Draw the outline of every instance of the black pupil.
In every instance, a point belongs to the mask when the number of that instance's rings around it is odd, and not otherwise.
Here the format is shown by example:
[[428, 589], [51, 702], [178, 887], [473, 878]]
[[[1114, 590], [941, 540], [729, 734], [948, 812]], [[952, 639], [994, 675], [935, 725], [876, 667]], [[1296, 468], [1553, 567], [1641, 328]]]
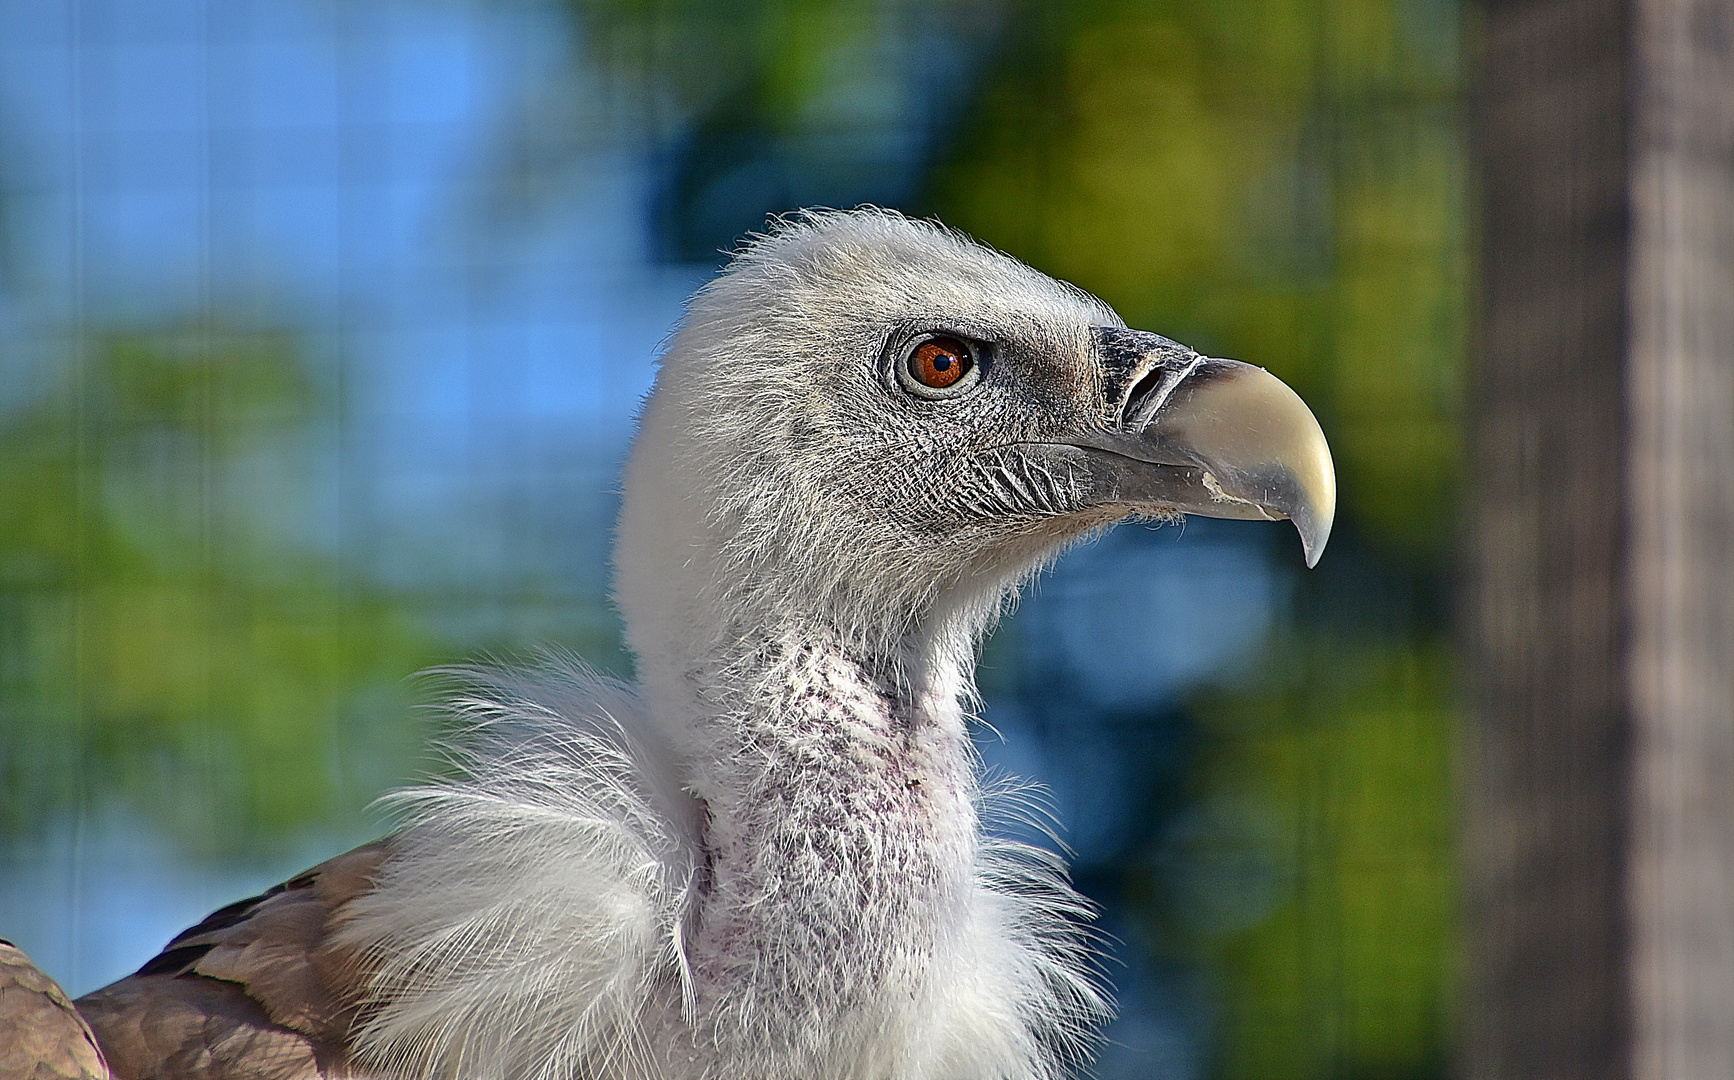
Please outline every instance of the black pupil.
[[932, 363], [935, 370], [942, 373], [949, 370], [953, 362], [953, 358], [943, 353], [934, 356]]

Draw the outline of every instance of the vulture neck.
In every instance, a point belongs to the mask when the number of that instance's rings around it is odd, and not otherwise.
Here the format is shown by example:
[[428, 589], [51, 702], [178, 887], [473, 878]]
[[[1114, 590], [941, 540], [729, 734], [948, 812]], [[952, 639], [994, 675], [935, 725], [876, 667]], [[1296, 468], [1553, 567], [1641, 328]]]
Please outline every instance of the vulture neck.
[[700, 1012], [718, 1040], [779, 1054], [820, 1035], [811, 1016], [852, 1017], [874, 1031], [910, 1007], [912, 988], [926, 987], [968, 920], [978, 852], [975, 765], [962, 704], [970, 691], [973, 636], [962, 620], [938, 620], [888, 649], [866, 648], [824, 617], [779, 605], [705, 611], [704, 559], [633, 516], [630, 487], [617, 545], [617, 594], [638, 660], [640, 692], [681, 761], [687, 787], [699, 801], [699, 874], [687, 952]]
[[[855, 654], [821, 627], [784, 627], [773, 636], [766, 627], [743, 641], [742, 651], [693, 680], [696, 730], [705, 748], [694, 761], [692, 789], [702, 802], [701, 873], [688, 955], [701, 1014], [719, 1041], [753, 1047], [770, 1057], [804, 1049], [822, 1060], [821, 1035], [901, 1026], [912, 991], [927, 985], [966, 917], [977, 843], [973, 760], [958, 700]], [[814, 1016], [837, 1018], [838, 1024], [814, 1027]]]
[[701, 880], [690, 954], [696, 988], [713, 1015], [738, 1016], [741, 1028], [801, 1032], [804, 1016], [872, 1015], [893, 988], [920, 986], [930, 977], [930, 962], [957, 928], [972, 880], [977, 842], [973, 757], [957, 692], [963, 678], [947, 658], [919, 648], [902, 657], [865, 656], [824, 625], [788, 623], [742, 627], [732, 646], [685, 658], [679, 685], [651, 690], [653, 707], [678, 711], [693, 740], [688, 783], [701, 801]]

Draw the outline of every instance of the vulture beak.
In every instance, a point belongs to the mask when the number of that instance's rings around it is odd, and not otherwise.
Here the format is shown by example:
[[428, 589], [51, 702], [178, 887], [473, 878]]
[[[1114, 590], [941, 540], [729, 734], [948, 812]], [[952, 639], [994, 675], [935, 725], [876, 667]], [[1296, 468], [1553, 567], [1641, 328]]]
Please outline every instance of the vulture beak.
[[1156, 334], [1104, 326], [1096, 331], [1104, 404], [1112, 421], [1108, 429], [1073, 441], [1086, 455], [1097, 493], [1104, 501], [1213, 517], [1293, 521], [1301, 537], [1306, 564], [1315, 567], [1328, 540], [1334, 517], [1336, 486], [1330, 449], [1317, 421], [1302, 399], [1283, 382], [1260, 367], [1229, 360], [1208, 358]]

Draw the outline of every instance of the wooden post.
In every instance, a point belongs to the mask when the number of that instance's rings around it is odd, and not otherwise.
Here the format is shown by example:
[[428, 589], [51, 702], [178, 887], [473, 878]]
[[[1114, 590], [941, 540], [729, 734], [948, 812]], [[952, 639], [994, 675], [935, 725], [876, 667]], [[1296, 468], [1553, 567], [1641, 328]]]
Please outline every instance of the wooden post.
[[1632, 200], [1631, 330], [1628, 348], [1627, 591], [1634, 765], [1629, 890], [1635, 1069], [1638, 1078], [1734, 1077], [1734, 0], [1640, 0], [1636, 10]]
[[1478, 128], [1482, 170], [1483, 319], [1472, 381], [1474, 507], [1467, 612], [1476, 708], [1469, 743], [1464, 856], [1469, 939], [1462, 1075], [1478, 1078], [1609, 1077], [1663, 1080], [1734, 1077], [1734, 0], [1531, 0], [1487, 3]]

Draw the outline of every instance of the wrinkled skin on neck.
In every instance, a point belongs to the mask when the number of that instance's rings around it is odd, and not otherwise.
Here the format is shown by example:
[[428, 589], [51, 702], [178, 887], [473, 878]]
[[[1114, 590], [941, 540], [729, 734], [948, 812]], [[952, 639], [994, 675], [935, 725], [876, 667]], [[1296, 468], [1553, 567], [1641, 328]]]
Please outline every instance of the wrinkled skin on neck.
[[976, 857], [974, 764], [957, 704], [913, 691], [891, 672], [876, 671], [833, 639], [802, 633], [762, 642], [708, 687], [716, 707], [708, 754], [692, 780], [705, 809], [701, 833], [704, 857], [689, 951], [699, 1008], [712, 1040], [734, 1047], [734, 1059], [836, 1058], [836, 1040], [859, 1039], [865, 1055], [873, 1039], [918, 997], [966, 914]]

